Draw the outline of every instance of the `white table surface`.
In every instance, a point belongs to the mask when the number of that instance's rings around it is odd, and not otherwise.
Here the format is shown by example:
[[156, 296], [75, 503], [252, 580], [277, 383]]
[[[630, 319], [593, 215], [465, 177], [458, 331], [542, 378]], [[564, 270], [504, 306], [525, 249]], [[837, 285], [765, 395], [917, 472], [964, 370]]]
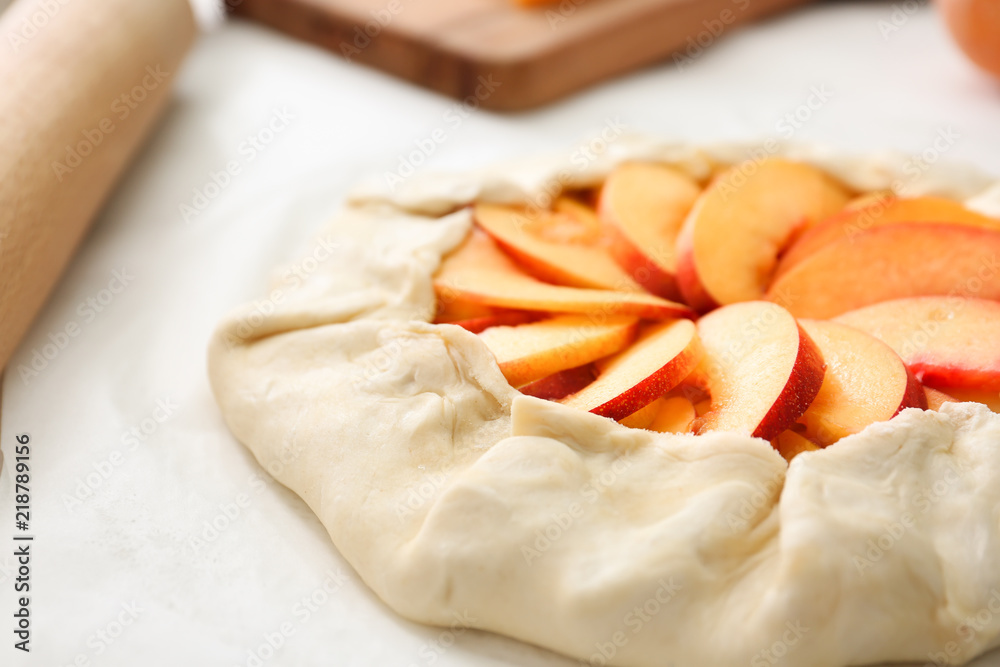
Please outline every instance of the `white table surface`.
[[[950, 128], [960, 137], [945, 157], [1000, 174], [1000, 85], [974, 70], [952, 45], [932, 8], [922, 8], [886, 37], [879, 26], [893, 20], [893, 4], [870, 2], [819, 5], [733, 34], [682, 71], [668, 64], [643, 71], [536, 112], [517, 115], [476, 113], [454, 128], [444, 118], [456, 103], [253, 25], [234, 21], [202, 39], [186, 63], [167, 114], [120, 186], [9, 368], [4, 381], [0, 444], [9, 463], [16, 433], [29, 432], [33, 443], [33, 649], [29, 658], [11, 648], [13, 549], [0, 547], [0, 615], [4, 617], [0, 665], [255, 665], [250, 655], [283, 630], [292, 630], [265, 664], [315, 666], [569, 666], [570, 660], [493, 635], [469, 632], [457, 637], [399, 619], [360, 583], [305, 505], [284, 488], [254, 480], [260, 469], [223, 426], [205, 377], [205, 347], [214, 324], [227, 309], [261, 294], [269, 268], [294, 255], [354, 183], [398, 166], [399, 158], [440, 126], [447, 136], [422, 169], [461, 169], [531, 152], [568, 148], [618, 117], [633, 131], [695, 141], [781, 137], [779, 123], [821, 88], [828, 97], [792, 137], [860, 152], [893, 148], [916, 154], [931, 146], [938, 132]], [[36, 377], [22, 378], [17, 369], [71, 321], [81, 329]], [[180, 209], [233, 159], [242, 171], [187, 223]], [[266, 127], [278, 109], [295, 117], [252, 161], [240, 146]], [[9, 464], [0, 485], [0, 541], [9, 544], [13, 515]], [[118, 293], [104, 292], [116, 271], [125, 270], [128, 284]], [[89, 477], [94, 493], [71, 507], [68, 500]], [[213, 539], [204, 526], [213, 520], [224, 527]], [[88, 309], [87, 298], [106, 300], [99, 313]], [[317, 602], [307, 614], [299, 601], [312, 595]], [[148, 433], [133, 441], [128, 430], [145, 426]], [[341, 581], [322, 591], [327, 572]], [[998, 656], [977, 664], [1000, 665]]]

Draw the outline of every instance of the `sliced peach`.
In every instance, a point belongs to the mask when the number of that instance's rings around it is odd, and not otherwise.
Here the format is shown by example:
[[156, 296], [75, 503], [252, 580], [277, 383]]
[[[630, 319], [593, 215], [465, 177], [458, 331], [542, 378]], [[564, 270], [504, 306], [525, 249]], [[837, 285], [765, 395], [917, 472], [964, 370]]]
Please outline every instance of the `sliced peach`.
[[930, 387], [924, 387], [927, 405], [927, 409], [937, 411], [946, 403], [957, 403], [962, 402], [957, 399], [945, 393]]
[[503, 326], [513, 326], [530, 323], [539, 319], [540, 315], [539, 313], [527, 311], [510, 311], [498, 312], [494, 314], [481, 317], [451, 322], [448, 323], [460, 326], [473, 333], [480, 333], [492, 327]]
[[684, 379], [701, 359], [702, 349], [697, 337], [694, 323], [688, 320], [675, 320], [650, 326], [640, 336], [632, 346], [614, 356], [596, 380], [585, 388], [563, 400], [564, 404], [617, 420], [628, 416], [657, 399]]
[[435, 323], [451, 323], [460, 321], [478, 319], [495, 315], [502, 310], [476, 302], [467, 301], [447, 295], [437, 294]]
[[546, 5], [550, 5], [556, 2], [556, 0], [513, 0], [516, 5], [527, 8], [540, 7]]
[[896, 353], [886, 344], [858, 329], [834, 322], [803, 319], [798, 322], [819, 349], [827, 365], [826, 373], [819, 391], [808, 409], [799, 421], [806, 426], [805, 436], [810, 440], [825, 447], [876, 422], [887, 421], [904, 409], [910, 407], [926, 408], [927, 403], [923, 388]]
[[779, 306], [759, 300], [724, 306], [698, 320], [697, 329], [706, 352], [698, 373], [711, 396], [711, 409], [699, 421], [696, 432], [733, 431], [770, 440], [787, 428], [804, 413], [820, 389], [824, 374], [823, 358], [816, 346], [788, 312]]
[[849, 198], [847, 192], [823, 172], [811, 166], [779, 159], [768, 159], [761, 162], [748, 162], [733, 167], [722, 174], [704, 191], [686, 220], [678, 240], [678, 283], [687, 303], [699, 311], [706, 311], [718, 306], [762, 298], [780, 253], [796, 234], [841, 209]]
[[929, 410], [938, 410], [946, 403], [952, 403], [973, 402], [982, 404], [988, 407], [991, 411], [1000, 413], [1000, 394], [993, 392], [987, 392], [971, 390], [953, 390], [956, 395], [954, 396], [926, 386], [925, 391]]
[[623, 425], [632, 428], [647, 429], [657, 415], [665, 400], [662, 397], [657, 399], [624, 418], [618, 421]]
[[554, 212], [571, 219], [590, 232], [592, 240], [596, 241], [601, 232], [601, 224], [596, 211], [586, 204], [570, 196], [563, 195], [556, 198], [552, 207]]
[[994, 412], [1000, 413], [1000, 393], [990, 391], [972, 390], [957, 388], [950, 388], [949, 395], [958, 402], [973, 402], [980, 403], [987, 406]]
[[864, 231], [875, 226], [903, 222], [926, 222], [949, 223], [1000, 230], [1000, 220], [981, 215], [966, 208], [961, 203], [940, 197], [900, 198], [883, 196], [861, 207], [844, 211], [828, 219], [806, 232], [791, 246], [778, 265], [775, 275], [779, 276], [813, 253], [839, 238], [851, 240]]
[[488, 305], [523, 310], [590, 314], [597, 323], [607, 316], [618, 314], [658, 320], [694, 316], [688, 307], [648, 294], [574, 288], [551, 285], [537, 280], [520, 271], [496, 246], [490, 238], [481, 232], [473, 232], [463, 246], [445, 259], [434, 280], [435, 289], [442, 298], [456, 298]]
[[609, 317], [600, 325], [585, 315], [562, 315], [543, 321], [517, 326], [502, 326], [489, 328], [478, 335], [495, 356], [501, 371], [511, 385], [517, 387], [567, 369], [576, 367], [615, 353], [627, 346], [636, 336], [638, 325], [637, 318], [624, 316]]
[[684, 220], [700, 193], [700, 188], [691, 178], [665, 165], [650, 163], [624, 163], [612, 172], [602, 187], [598, 207], [599, 215], [604, 224], [609, 250], [616, 261], [650, 292], [672, 300], [681, 299], [676, 279], [677, 268], [676, 240]]
[[[696, 367], [694, 371], [678, 385], [665, 395], [665, 399], [681, 398], [692, 405], [695, 419], [702, 416], [709, 411], [711, 402], [707, 389], [707, 380], [698, 376], [700, 367]], [[681, 406], [684, 404], [678, 401], [677, 406]]]
[[693, 423], [697, 416], [695, 408], [691, 401], [681, 396], [672, 396], [661, 399], [659, 404], [658, 411], [651, 422], [647, 427], [649, 430], [666, 433], [691, 433]]
[[842, 314], [835, 320], [864, 331], [881, 340], [898, 353], [920, 381], [931, 386], [943, 388], [956, 387], [1000, 392], [1000, 303], [991, 300], [953, 296], [928, 296], [887, 301]]
[[530, 220], [520, 210], [510, 207], [480, 203], [474, 207], [474, 218], [477, 224], [492, 237], [505, 252], [512, 257], [530, 274], [545, 281], [564, 286], [625, 291], [641, 291], [640, 287], [611, 257], [603, 247], [545, 240], [529, 231]]
[[556, 401], [581, 390], [595, 380], [597, 376], [597, 371], [591, 363], [574, 368], [567, 369], [520, 387], [519, 391], [524, 394], [547, 400]]
[[878, 190], [864, 193], [849, 200], [844, 207], [843, 212], [853, 211], [878, 204], [885, 205], [895, 200], [897, 195], [891, 190]]
[[792, 430], [785, 430], [778, 435], [772, 442], [772, 446], [790, 463], [796, 456], [804, 452], [817, 451], [822, 448], [802, 435]]
[[708, 380], [700, 376], [700, 368], [696, 368], [682, 383], [669, 392], [667, 397], [680, 396], [686, 399], [698, 408], [699, 403], [711, 400], [706, 388]]
[[513, 325], [530, 322], [540, 318], [542, 314], [535, 312], [493, 307], [479, 303], [468, 301], [446, 294], [437, 294], [436, 314], [434, 319], [434, 323], [448, 323], [463, 327], [473, 333], [478, 333], [492, 326]]
[[[536, 208], [515, 209], [523, 213], [523, 218], [519, 219], [520, 229], [543, 241], [554, 243], [591, 246], [597, 245], [601, 239], [601, 231], [599, 223], [594, 218], [583, 215], [581, 210], [567, 202], [574, 201], [567, 197], [559, 197], [553, 205], [554, 209], [550, 211]], [[577, 205], [585, 209], [581, 203]]]
[[991, 299], [1000, 299], [1000, 264], [996, 261], [1000, 253], [1000, 231], [960, 225], [933, 223], [895, 223], [877, 226], [862, 232], [851, 240], [838, 238], [801, 261], [775, 280], [768, 291], [768, 299], [782, 304], [798, 317], [826, 319], [872, 304], [905, 297], [959, 294]]
[[939, 410], [945, 403], [952, 403], [973, 402], [983, 404], [993, 411], [1000, 413], [1000, 394], [993, 392], [988, 392], [973, 390], [956, 389], [950, 390], [954, 395], [937, 390], [930, 387], [924, 387], [928, 406], [928, 410]]

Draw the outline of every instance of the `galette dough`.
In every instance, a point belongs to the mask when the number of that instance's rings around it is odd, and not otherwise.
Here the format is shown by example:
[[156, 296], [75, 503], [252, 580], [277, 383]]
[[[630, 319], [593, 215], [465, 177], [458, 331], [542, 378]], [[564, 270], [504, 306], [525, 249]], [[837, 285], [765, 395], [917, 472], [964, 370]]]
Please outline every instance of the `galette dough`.
[[[230, 429], [272, 475], [301, 496], [318, 515], [340, 552], [387, 605], [411, 620], [443, 626], [459, 624], [498, 632], [594, 663], [640, 667], [758, 665], [842, 666], [894, 661], [960, 664], [1000, 643], [1000, 417], [976, 404], [948, 404], [939, 413], [912, 409], [820, 452], [801, 454], [789, 467], [766, 441], [733, 434], [669, 435], [629, 429], [604, 418], [521, 395], [509, 386], [479, 338], [456, 326], [428, 324], [435, 307], [431, 278], [442, 256], [460, 244], [472, 223], [467, 209], [437, 217], [475, 198], [538, 203], [547, 183], [592, 184], [617, 162], [631, 158], [659, 159], [703, 177], [713, 161], [739, 161], [748, 146], [706, 150], [630, 138], [576, 172], [565, 158], [538, 160], [458, 177], [411, 178], [394, 196], [370, 190], [359, 194], [306, 253], [308, 277], [278, 271], [269, 293], [221, 322], [209, 349], [210, 382]], [[976, 172], [930, 168], [916, 181], [903, 171], [906, 158], [850, 160], [799, 146], [782, 152], [820, 165], [860, 188], [874, 190], [903, 178], [909, 194], [936, 193], [971, 200], [984, 212], [1000, 213], [1000, 188]]]

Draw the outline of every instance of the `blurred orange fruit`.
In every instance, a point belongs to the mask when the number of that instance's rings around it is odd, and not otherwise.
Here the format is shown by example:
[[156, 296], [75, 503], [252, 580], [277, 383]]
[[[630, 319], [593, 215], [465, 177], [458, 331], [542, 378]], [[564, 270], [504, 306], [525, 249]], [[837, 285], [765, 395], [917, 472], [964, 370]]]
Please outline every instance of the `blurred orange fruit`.
[[1000, 0], [938, 0], [938, 4], [953, 36], [967, 56], [981, 67], [1000, 78]]

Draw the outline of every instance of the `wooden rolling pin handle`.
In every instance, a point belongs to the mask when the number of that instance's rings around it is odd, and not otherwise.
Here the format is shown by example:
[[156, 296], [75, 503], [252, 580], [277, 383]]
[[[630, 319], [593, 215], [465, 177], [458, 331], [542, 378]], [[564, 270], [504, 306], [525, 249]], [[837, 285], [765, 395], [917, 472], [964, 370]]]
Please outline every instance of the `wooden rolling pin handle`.
[[0, 369], [5, 365], [51, 291], [98, 210], [165, 105], [175, 75], [198, 30], [188, 0], [157, 0], [148, 3], [131, 0], [17, 0], [0, 18], [0, 246]]

